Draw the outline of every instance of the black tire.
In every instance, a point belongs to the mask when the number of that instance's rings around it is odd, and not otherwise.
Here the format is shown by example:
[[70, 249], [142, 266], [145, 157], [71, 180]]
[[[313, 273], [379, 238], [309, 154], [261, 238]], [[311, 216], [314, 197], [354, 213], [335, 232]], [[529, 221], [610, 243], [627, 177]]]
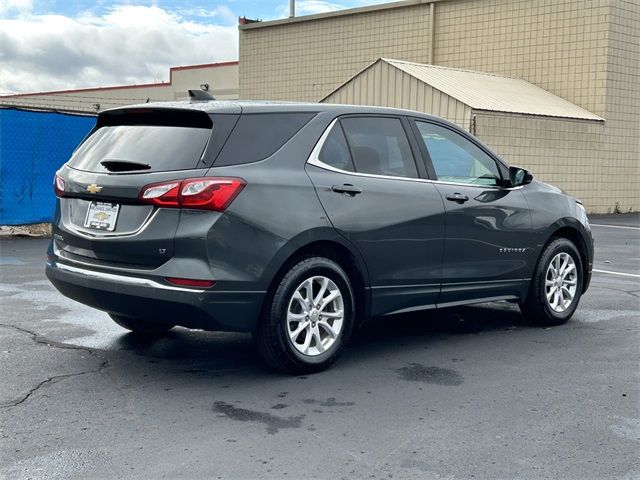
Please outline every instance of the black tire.
[[[254, 334], [254, 338], [261, 356], [272, 367], [283, 372], [296, 374], [313, 373], [326, 369], [334, 362], [347, 344], [352, 332], [355, 321], [355, 300], [348, 276], [338, 264], [328, 258], [320, 257], [309, 257], [300, 260], [287, 271], [267, 298], [262, 317]], [[305, 355], [295, 348], [287, 330], [287, 314], [290, 302], [295, 292], [305, 280], [315, 276], [323, 276], [331, 280], [339, 289], [343, 302], [343, 317], [341, 329], [330, 347], [325, 351], [314, 356]]]
[[[545, 326], [561, 325], [567, 322], [576, 310], [580, 300], [583, 288], [583, 266], [580, 254], [575, 245], [569, 240], [565, 238], [556, 238], [550, 242], [542, 252], [532, 278], [527, 297], [524, 302], [520, 303], [520, 309], [527, 320], [536, 325]], [[567, 253], [575, 263], [576, 271], [576, 289], [572, 300], [566, 310], [559, 312], [554, 310], [547, 299], [545, 284], [547, 271], [552, 260], [560, 253]]]
[[134, 333], [141, 335], [150, 335], [148, 336], [164, 334], [176, 325], [151, 322], [140, 319], [126, 317], [114, 314], [109, 314], [113, 321], [120, 326]]

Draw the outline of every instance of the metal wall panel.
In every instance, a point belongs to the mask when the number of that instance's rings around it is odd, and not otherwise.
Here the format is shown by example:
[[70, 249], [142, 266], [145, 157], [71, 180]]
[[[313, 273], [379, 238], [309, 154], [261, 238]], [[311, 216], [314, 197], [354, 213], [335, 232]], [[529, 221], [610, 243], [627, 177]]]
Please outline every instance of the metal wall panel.
[[444, 118], [469, 131], [472, 109], [468, 106], [452, 97], [426, 84], [415, 77], [385, 61], [379, 61], [361, 72], [321, 101], [327, 103], [338, 103], [362, 105], [373, 105], [414, 110]]

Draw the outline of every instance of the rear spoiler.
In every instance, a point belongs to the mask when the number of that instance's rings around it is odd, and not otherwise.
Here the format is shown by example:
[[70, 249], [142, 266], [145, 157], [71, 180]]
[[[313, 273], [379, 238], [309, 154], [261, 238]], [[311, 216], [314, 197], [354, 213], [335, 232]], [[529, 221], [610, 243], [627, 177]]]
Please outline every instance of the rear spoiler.
[[96, 128], [107, 126], [134, 125], [165, 126], [172, 126], [198, 128], [206, 128], [210, 129], [214, 126], [211, 118], [205, 111], [175, 108], [139, 107], [127, 108], [123, 108], [101, 112], [98, 117]]

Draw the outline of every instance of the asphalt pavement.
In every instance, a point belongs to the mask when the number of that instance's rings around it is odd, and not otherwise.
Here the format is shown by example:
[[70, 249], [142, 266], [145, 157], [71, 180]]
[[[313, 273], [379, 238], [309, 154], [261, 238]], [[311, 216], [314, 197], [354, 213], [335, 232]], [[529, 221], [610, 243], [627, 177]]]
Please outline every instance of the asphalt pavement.
[[538, 328], [526, 325], [515, 306], [502, 303], [383, 318], [366, 326], [332, 370], [309, 376], [285, 376], [268, 370], [254, 352], [249, 335], [213, 333], [176, 329], [163, 338], [145, 341], [119, 328], [106, 315], [60, 296], [43, 276], [47, 239], [0, 239], [0, 478], [112, 478], [335, 479], [339, 478], [494, 479], [640, 479], [640, 219], [639, 215], [592, 217], [597, 252], [593, 280], [572, 321], [560, 327]]

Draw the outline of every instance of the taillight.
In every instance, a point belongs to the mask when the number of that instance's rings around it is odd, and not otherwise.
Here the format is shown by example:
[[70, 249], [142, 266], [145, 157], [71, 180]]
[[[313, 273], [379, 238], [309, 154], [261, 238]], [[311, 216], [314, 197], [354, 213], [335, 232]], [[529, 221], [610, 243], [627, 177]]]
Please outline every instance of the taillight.
[[169, 207], [179, 207], [178, 196], [179, 198], [180, 182], [178, 181], [162, 183], [148, 185], [143, 188], [140, 195], [140, 200], [149, 203], [160, 206]]
[[152, 184], [143, 187], [139, 197], [140, 201], [163, 207], [198, 209], [204, 209], [218, 211], [224, 211], [246, 185], [245, 180], [238, 178], [216, 177], [204, 177], [202, 178], [191, 178], [180, 181], [174, 181]]
[[185, 179], [182, 183], [180, 190], [181, 207], [185, 208], [208, 209], [218, 211], [224, 211], [233, 200], [240, 192], [246, 184], [244, 180], [236, 178], [214, 178]]
[[64, 179], [57, 174], [55, 174], [54, 179], [53, 186], [55, 195], [59, 197], [60, 197], [64, 196], [65, 192], [65, 184]]

